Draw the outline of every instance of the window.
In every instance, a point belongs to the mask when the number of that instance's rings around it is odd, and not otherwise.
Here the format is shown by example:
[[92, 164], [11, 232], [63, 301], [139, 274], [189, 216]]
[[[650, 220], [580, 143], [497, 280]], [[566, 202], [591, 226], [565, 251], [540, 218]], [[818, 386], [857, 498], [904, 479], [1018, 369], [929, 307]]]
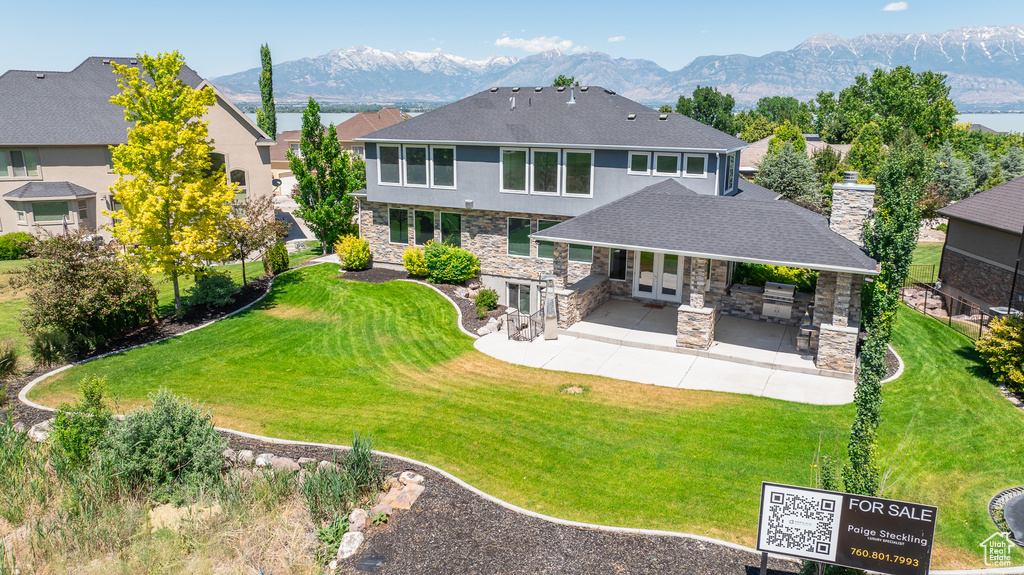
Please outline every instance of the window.
[[457, 213], [453, 213], [441, 212], [441, 241], [457, 247], [461, 247], [461, 215]]
[[645, 175], [650, 175], [650, 153], [642, 152], [629, 152], [629, 160], [628, 173], [630, 174]]
[[680, 158], [678, 154], [664, 154], [656, 153], [655, 156], [654, 170], [656, 175], [665, 175], [675, 177], [679, 176], [679, 162]]
[[736, 159], [736, 154], [729, 154], [727, 162], [726, 185], [726, 192], [735, 189], [736, 185], [735, 165]]
[[612, 249], [611, 252], [609, 274], [609, 278], [613, 280], [622, 281], [626, 281], [627, 250], [621, 249]]
[[289, 147], [291, 152], [297, 157], [302, 158], [301, 145], [298, 143], [291, 143]]
[[214, 152], [209, 154], [210, 166], [206, 172], [207, 178], [215, 173], [225, 173], [226, 177], [225, 166], [225, 158], [224, 154]]
[[685, 176], [690, 177], [706, 177], [706, 168], [707, 156], [702, 154], [695, 155], [687, 154], [684, 156], [685, 168], [686, 171]]
[[593, 246], [588, 246], [573, 244], [569, 244], [568, 251], [568, 257], [569, 261], [591, 263], [593, 256]]
[[116, 225], [121, 221], [116, 216], [116, 212], [123, 211], [123, 205], [111, 196], [110, 203], [110, 208], [112, 219], [114, 225]]
[[83, 200], [78, 200], [78, 216], [79, 222], [84, 222], [89, 219], [88, 214], [88, 205], [87, 201]]
[[[554, 246], [553, 242], [543, 241], [538, 241], [538, 247], [537, 258], [553, 259], [554, 250]], [[559, 223], [559, 221], [553, 220], [538, 220], [538, 231], [541, 231], [551, 227]]]
[[415, 245], [423, 245], [434, 239], [434, 211], [425, 211], [415, 210], [414, 215], [415, 239]]
[[351, 150], [352, 154], [353, 154], [361, 158], [365, 158], [365, 146], [352, 146]]
[[576, 195], [592, 195], [593, 152], [566, 151], [565, 154], [565, 193]]
[[113, 156], [112, 158], [113, 146], [109, 146], [104, 149], [104, 156], [108, 170], [109, 171], [113, 171]]
[[431, 147], [432, 171], [432, 184], [434, 187], [449, 188], [454, 188], [456, 185], [455, 172], [455, 149], [446, 147]]
[[527, 179], [526, 174], [527, 169], [526, 160], [527, 154], [526, 150], [518, 149], [501, 149], [501, 191], [508, 192], [517, 192], [524, 193], [527, 191], [526, 184]]
[[245, 202], [247, 198], [246, 174], [244, 170], [232, 170], [230, 173], [230, 182], [238, 186], [234, 199], [235, 202]]
[[38, 168], [36, 152], [33, 150], [0, 150], [0, 177], [38, 177], [39, 173]]
[[427, 186], [427, 148], [418, 146], [405, 146], [405, 184], [408, 186]]
[[379, 173], [379, 184], [401, 185], [400, 162], [400, 150], [398, 145], [378, 145], [379, 153], [379, 159], [378, 163]]
[[527, 284], [519, 284], [507, 283], [508, 293], [508, 301], [507, 306], [516, 308], [523, 313], [529, 314], [531, 306], [531, 286]]
[[408, 244], [408, 210], [404, 209], [397, 209], [391, 208], [389, 212], [390, 243]]
[[62, 222], [68, 213], [68, 204], [64, 201], [59, 202], [32, 202], [33, 220], [36, 222]]
[[508, 231], [507, 235], [508, 243], [507, 253], [510, 255], [525, 256], [530, 256], [530, 241], [528, 236], [531, 232], [531, 220], [523, 218], [508, 218]]
[[558, 187], [559, 177], [559, 152], [554, 150], [532, 150], [532, 185], [531, 189], [533, 193], [544, 194], [557, 194], [559, 191]]
[[14, 207], [16, 211], [17, 221], [20, 224], [27, 224], [27, 218], [24, 206], [24, 204], [20, 203], [13, 203]]

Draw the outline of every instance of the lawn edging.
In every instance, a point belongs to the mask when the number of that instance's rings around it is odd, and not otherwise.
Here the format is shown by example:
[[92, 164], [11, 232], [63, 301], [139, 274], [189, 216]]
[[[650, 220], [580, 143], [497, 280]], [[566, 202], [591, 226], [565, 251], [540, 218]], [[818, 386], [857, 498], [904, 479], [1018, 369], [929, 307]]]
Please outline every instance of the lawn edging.
[[897, 361], [898, 366], [896, 371], [893, 375], [882, 380], [880, 383], [885, 384], [897, 379], [903, 374], [905, 368], [905, 364], [901, 357], [894, 347], [890, 344], [887, 344], [888, 348], [893, 354]]
[[429, 283], [418, 280], [408, 279], [398, 279], [397, 281], [401, 281], [423, 285], [433, 290], [442, 296], [453, 305], [457, 313], [458, 319], [458, 326], [461, 331], [467, 335], [475, 339], [479, 339], [481, 336], [470, 332], [463, 327], [463, 317], [461, 309], [458, 304], [442, 291]]

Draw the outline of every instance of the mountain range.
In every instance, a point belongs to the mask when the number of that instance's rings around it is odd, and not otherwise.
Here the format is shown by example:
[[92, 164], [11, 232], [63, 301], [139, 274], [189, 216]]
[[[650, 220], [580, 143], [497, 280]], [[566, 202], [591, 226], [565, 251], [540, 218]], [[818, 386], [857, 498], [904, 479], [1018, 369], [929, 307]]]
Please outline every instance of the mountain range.
[[[599, 85], [651, 105], [673, 103], [681, 93], [689, 95], [699, 85], [712, 85], [736, 98], [738, 108], [752, 107], [762, 96], [793, 96], [804, 102], [823, 90], [837, 92], [852, 83], [856, 75], [907, 64], [915, 71], [928, 70], [944, 73], [960, 112], [1024, 110], [1024, 25], [963, 27], [941, 33], [869, 34], [848, 39], [831, 34], [816, 34], [792, 49], [759, 56], [740, 55], [700, 56], [680, 70], [668, 71], [650, 60], [615, 58], [600, 52], [572, 53], [551, 50], [523, 58], [495, 56], [479, 61], [439, 52], [387, 51], [361, 46], [330, 52], [324, 55], [284, 62], [274, 66], [275, 95], [279, 103], [303, 103], [310, 95], [325, 103], [451, 102], [492, 86], [548, 86], [557, 75], [573, 76], [584, 85]], [[218, 88], [238, 102], [259, 102], [258, 68], [211, 79]]]

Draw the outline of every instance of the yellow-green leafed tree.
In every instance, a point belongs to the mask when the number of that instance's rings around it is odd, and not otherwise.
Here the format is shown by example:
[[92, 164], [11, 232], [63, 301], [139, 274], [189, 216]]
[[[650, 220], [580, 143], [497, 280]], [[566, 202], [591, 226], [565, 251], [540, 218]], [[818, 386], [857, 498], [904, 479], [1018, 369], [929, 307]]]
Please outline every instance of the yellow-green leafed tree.
[[107, 214], [119, 220], [111, 231], [145, 267], [161, 271], [173, 282], [176, 310], [182, 310], [178, 281], [180, 276], [192, 274], [206, 262], [227, 260], [232, 250], [225, 237], [236, 185], [228, 183], [223, 171], [212, 169], [210, 155], [214, 148], [208, 136], [207, 122], [200, 119], [217, 99], [211, 87], [195, 90], [177, 77], [185, 59], [176, 51], [152, 57], [144, 53], [138, 57], [139, 67], [112, 63], [121, 92], [110, 99], [112, 103], [124, 108], [126, 121], [132, 124], [128, 131], [126, 144], [112, 148], [113, 169], [120, 177], [110, 189], [122, 209]]

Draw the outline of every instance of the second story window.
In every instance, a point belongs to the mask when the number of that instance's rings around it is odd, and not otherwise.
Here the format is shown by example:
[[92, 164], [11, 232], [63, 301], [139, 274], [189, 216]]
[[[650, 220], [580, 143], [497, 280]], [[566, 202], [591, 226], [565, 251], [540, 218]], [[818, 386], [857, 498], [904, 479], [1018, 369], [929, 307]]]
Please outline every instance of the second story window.
[[432, 183], [433, 187], [453, 188], [456, 184], [455, 173], [455, 148], [447, 147], [437, 147], [431, 146], [432, 173]]
[[400, 148], [396, 145], [378, 145], [379, 159], [378, 163], [379, 171], [379, 183], [389, 185], [401, 185], [400, 156]]
[[702, 154], [687, 154], [684, 156], [685, 172], [685, 177], [706, 177], [706, 172], [707, 156]]
[[405, 184], [408, 186], [427, 186], [427, 148], [424, 146], [407, 146], [405, 148]]
[[533, 193], [544, 194], [558, 194], [559, 174], [559, 152], [556, 150], [532, 150], [532, 185], [531, 189]]
[[565, 151], [565, 195], [592, 195], [593, 163], [593, 152], [585, 151]]
[[524, 149], [503, 149], [501, 152], [501, 190], [507, 192], [514, 192], [525, 193], [527, 190], [526, 184], [527, 178], [527, 151]]
[[629, 152], [629, 158], [628, 173], [638, 175], [650, 175], [650, 162], [651, 154], [647, 152]]
[[16, 178], [31, 177], [38, 177], [39, 175], [36, 152], [33, 150], [0, 150], [0, 177], [12, 177]]
[[680, 158], [679, 154], [665, 153], [656, 153], [654, 160], [654, 175], [659, 176], [679, 177], [680, 173]]

